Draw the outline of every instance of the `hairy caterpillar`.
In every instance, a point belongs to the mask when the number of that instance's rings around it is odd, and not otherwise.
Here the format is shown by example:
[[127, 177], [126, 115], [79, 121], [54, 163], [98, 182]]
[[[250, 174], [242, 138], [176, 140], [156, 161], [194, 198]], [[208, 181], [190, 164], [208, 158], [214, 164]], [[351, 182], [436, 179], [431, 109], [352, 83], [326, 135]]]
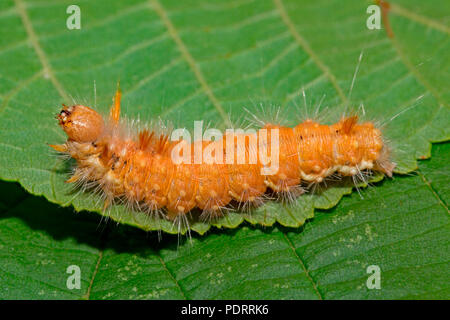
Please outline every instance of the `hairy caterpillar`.
[[[212, 218], [222, 215], [222, 211], [233, 200], [245, 205], [259, 205], [268, 189], [280, 195], [300, 195], [303, 191], [302, 184], [320, 183], [326, 178], [336, 174], [342, 176], [362, 176], [362, 171], [375, 171], [391, 176], [395, 165], [390, 159], [390, 153], [379, 129], [371, 122], [358, 123], [358, 116], [344, 117], [334, 125], [323, 125], [309, 119], [292, 128], [269, 124], [254, 133], [227, 133], [220, 139], [212, 141], [207, 140], [174, 142], [170, 140], [167, 133], [159, 133], [148, 127], [135, 134], [130, 133], [126, 124], [119, 123], [121, 91], [117, 89], [109, 117], [104, 118], [96, 111], [84, 105], [65, 106], [57, 116], [59, 124], [68, 136], [68, 140], [62, 145], [49, 145], [59, 152], [64, 153], [75, 159], [77, 164], [73, 175], [68, 181], [97, 187], [105, 197], [105, 208], [118, 199], [123, 199], [135, 209], [153, 214], [157, 213], [170, 220], [182, 218], [194, 208], [202, 209], [202, 218]], [[211, 156], [205, 161], [198, 161], [196, 151]], [[277, 166], [275, 171], [263, 172], [275, 162]], [[267, 154], [278, 156], [268, 161]], [[177, 153], [184, 162], [174, 158]]]

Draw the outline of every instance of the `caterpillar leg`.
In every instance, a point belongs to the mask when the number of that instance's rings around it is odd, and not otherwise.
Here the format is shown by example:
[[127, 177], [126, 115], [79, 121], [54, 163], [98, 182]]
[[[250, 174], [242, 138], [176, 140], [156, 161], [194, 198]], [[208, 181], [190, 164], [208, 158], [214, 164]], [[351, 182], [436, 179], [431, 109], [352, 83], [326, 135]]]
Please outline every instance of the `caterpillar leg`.
[[80, 177], [79, 174], [75, 173], [74, 175], [64, 182], [69, 183], [73, 183], [78, 181], [79, 179], [80, 181]]
[[114, 102], [110, 110], [110, 116], [112, 121], [116, 124], [119, 122], [120, 114], [120, 108], [121, 96], [120, 83], [118, 83], [117, 88], [115, 95], [113, 99]]
[[107, 209], [111, 206], [112, 202], [111, 198], [107, 197], [109, 198], [107, 198], [104, 200], [103, 211], [105, 211]]
[[57, 145], [53, 145], [49, 144], [50, 147], [59, 152], [63, 153], [67, 152], [68, 149], [67, 148], [66, 144]]

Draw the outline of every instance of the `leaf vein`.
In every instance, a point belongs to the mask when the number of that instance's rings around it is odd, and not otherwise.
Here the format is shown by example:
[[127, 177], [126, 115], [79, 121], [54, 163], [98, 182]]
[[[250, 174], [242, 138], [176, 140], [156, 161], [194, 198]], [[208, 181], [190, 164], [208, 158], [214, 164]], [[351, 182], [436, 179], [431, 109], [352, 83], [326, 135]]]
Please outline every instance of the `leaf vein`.
[[164, 23], [169, 33], [177, 46], [183, 57], [188, 63], [195, 76], [203, 88], [215, 108], [226, 123], [231, 126], [231, 122], [228, 117], [221, 104], [217, 98], [208, 84], [203, 74], [197, 65], [197, 64], [184, 43], [180, 37], [175, 27], [168, 16], [165, 10], [160, 3], [156, 0], [149, 0], [151, 5], [153, 3], [153, 8], [159, 16]]
[[326, 76], [329, 80], [339, 96], [344, 103], [348, 105], [348, 100], [346, 96], [343, 92], [337, 81], [336, 77], [332, 74], [330, 70], [322, 61], [318, 56], [312, 49], [309, 44], [300, 34], [291, 20], [283, 5], [282, 0], [273, 0], [275, 6], [278, 10], [283, 21], [286, 25], [294, 38], [305, 51], [305, 52], [309, 54], [319, 68]]
[[63, 87], [56, 77], [53, 71], [45, 53], [40, 44], [37, 36], [34, 30], [29, 17], [26, 11], [26, 8], [23, 0], [14, 0], [15, 2], [16, 9], [20, 16], [23, 24], [26, 30], [28, 36], [37, 55], [39, 60], [43, 67], [44, 75], [48, 75], [52, 83], [62, 98], [67, 101], [70, 101], [69, 97], [66, 93]]
[[316, 282], [314, 280], [309, 273], [308, 269], [306, 267], [304, 262], [296, 250], [291, 241], [285, 233], [282, 233], [287, 243], [292, 250], [293, 253], [298, 260], [307, 277], [310, 281], [311, 282], [315, 292], [316, 292], [320, 300], [323, 300], [323, 297], [318, 288], [318, 286]]

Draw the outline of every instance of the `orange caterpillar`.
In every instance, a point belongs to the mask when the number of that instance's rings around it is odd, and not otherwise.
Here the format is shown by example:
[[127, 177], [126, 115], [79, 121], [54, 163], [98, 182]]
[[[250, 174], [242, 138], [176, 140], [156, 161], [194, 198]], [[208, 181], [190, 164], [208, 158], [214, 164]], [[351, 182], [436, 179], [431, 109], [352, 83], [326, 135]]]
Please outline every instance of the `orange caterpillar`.
[[[61, 145], [50, 145], [56, 150], [69, 155], [76, 160], [77, 164], [74, 174], [67, 182], [76, 182], [98, 186], [105, 197], [105, 208], [116, 199], [124, 199], [137, 210], [162, 213], [164, 208], [168, 219], [174, 220], [198, 206], [208, 218], [218, 216], [232, 200], [247, 204], [258, 204], [268, 189], [280, 195], [302, 190], [301, 183], [317, 183], [334, 174], [345, 176], [360, 176], [362, 170], [379, 171], [391, 177], [395, 164], [389, 160], [389, 151], [379, 130], [371, 122], [359, 123], [357, 116], [347, 117], [332, 125], [324, 125], [308, 120], [292, 128], [267, 124], [263, 129], [278, 129], [278, 145], [255, 144], [251, 134], [224, 135], [223, 141], [197, 141], [188, 145], [193, 150], [198, 147], [202, 150], [220, 142], [224, 158], [231, 151], [224, 146], [231, 141], [232, 149], [244, 153], [247, 160], [252, 153], [263, 151], [270, 153], [276, 146], [279, 153], [278, 171], [270, 175], [263, 175], [261, 170], [265, 165], [259, 156], [254, 164], [221, 163], [174, 163], [171, 156], [178, 143], [170, 140], [167, 134], [158, 134], [146, 128], [136, 135], [125, 134], [124, 125], [119, 124], [121, 92], [118, 88], [108, 120], [92, 109], [83, 105], [65, 106], [57, 117], [60, 125], [68, 136], [67, 142]], [[240, 148], [237, 143], [243, 137], [246, 143]], [[270, 133], [266, 141], [270, 140]]]

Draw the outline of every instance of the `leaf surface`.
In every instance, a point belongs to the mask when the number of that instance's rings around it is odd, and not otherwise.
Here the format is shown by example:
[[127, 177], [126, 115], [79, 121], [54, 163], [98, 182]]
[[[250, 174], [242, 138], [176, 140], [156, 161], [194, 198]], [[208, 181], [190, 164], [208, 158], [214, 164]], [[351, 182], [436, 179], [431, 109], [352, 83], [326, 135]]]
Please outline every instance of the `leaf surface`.
[[[70, 3], [64, 1], [53, 4], [37, 1], [2, 1], [0, 16], [2, 30], [0, 46], [0, 178], [19, 182], [29, 192], [64, 206], [72, 205], [78, 210], [102, 211], [99, 199], [86, 194], [78, 195], [64, 182], [69, 172], [68, 164], [51, 152], [46, 143], [61, 143], [66, 139], [53, 118], [60, 104], [75, 101], [95, 106], [104, 113], [108, 110], [116, 83], [120, 79], [123, 90], [123, 114], [129, 118], [147, 120], [159, 117], [173, 121], [178, 126], [191, 127], [194, 120], [212, 121], [220, 126], [228, 125], [228, 115], [238, 120], [245, 108], [257, 113], [260, 103], [270, 110], [270, 105], [281, 106], [282, 117], [292, 126], [302, 115], [314, 113], [320, 100], [325, 122], [329, 123], [338, 119], [347, 107], [356, 108], [363, 105], [366, 119], [384, 123], [383, 131], [392, 146], [398, 173], [410, 172], [417, 167], [416, 159], [430, 157], [430, 142], [445, 141], [449, 138], [449, 97], [448, 23], [442, 12], [449, 11], [449, 5], [431, 1], [394, 1], [389, 16], [395, 37], [387, 38], [385, 30], [369, 30], [366, 26], [366, 8], [372, 2], [356, 1], [317, 1], [313, 3], [290, 0], [256, 1], [112, 1], [80, 2], [82, 30], [67, 30], [65, 10]], [[332, 208], [343, 195], [351, 192], [351, 187], [332, 187], [322, 194], [302, 196], [295, 205], [288, 207], [271, 202], [252, 215], [231, 214], [216, 222], [215, 226], [234, 227], [245, 221], [271, 226], [277, 221], [284, 226], [298, 227], [314, 215], [314, 208]], [[115, 220], [147, 230], [160, 229], [173, 233], [179, 230], [169, 222], [156, 220], [120, 207], [109, 215]], [[360, 52], [365, 52], [351, 96], [349, 92]], [[203, 234], [211, 227], [207, 224], [195, 223], [191, 229]], [[302, 88], [306, 93], [307, 107], [303, 107]], [[92, 94], [95, 80], [97, 95]]]
[[[434, 145], [432, 159], [421, 163], [418, 174], [382, 182], [382, 186], [361, 190], [362, 198], [356, 193], [344, 198], [338, 207], [316, 213], [314, 219], [300, 228], [262, 227], [246, 226], [230, 230], [211, 230], [207, 236], [193, 235], [192, 241], [163, 233], [160, 242], [155, 232], [147, 233], [133, 227], [100, 221], [99, 216], [84, 212], [74, 214], [72, 210], [52, 204], [41, 197], [31, 196], [16, 184], [0, 182], [0, 275], [0, 299], [259, 299], [450, 299], [450, 266], [448, 193], [450, 143]], [[65, 285], [69, 276], [66, 271], [70, 265], [77, 265], [81, 271], [81, 288], [71, 290]], [[368, 266], [378, 266], [380, 270], [380, 289], [369, 289], [366, 282], [372, 274], [367, 272]]]

